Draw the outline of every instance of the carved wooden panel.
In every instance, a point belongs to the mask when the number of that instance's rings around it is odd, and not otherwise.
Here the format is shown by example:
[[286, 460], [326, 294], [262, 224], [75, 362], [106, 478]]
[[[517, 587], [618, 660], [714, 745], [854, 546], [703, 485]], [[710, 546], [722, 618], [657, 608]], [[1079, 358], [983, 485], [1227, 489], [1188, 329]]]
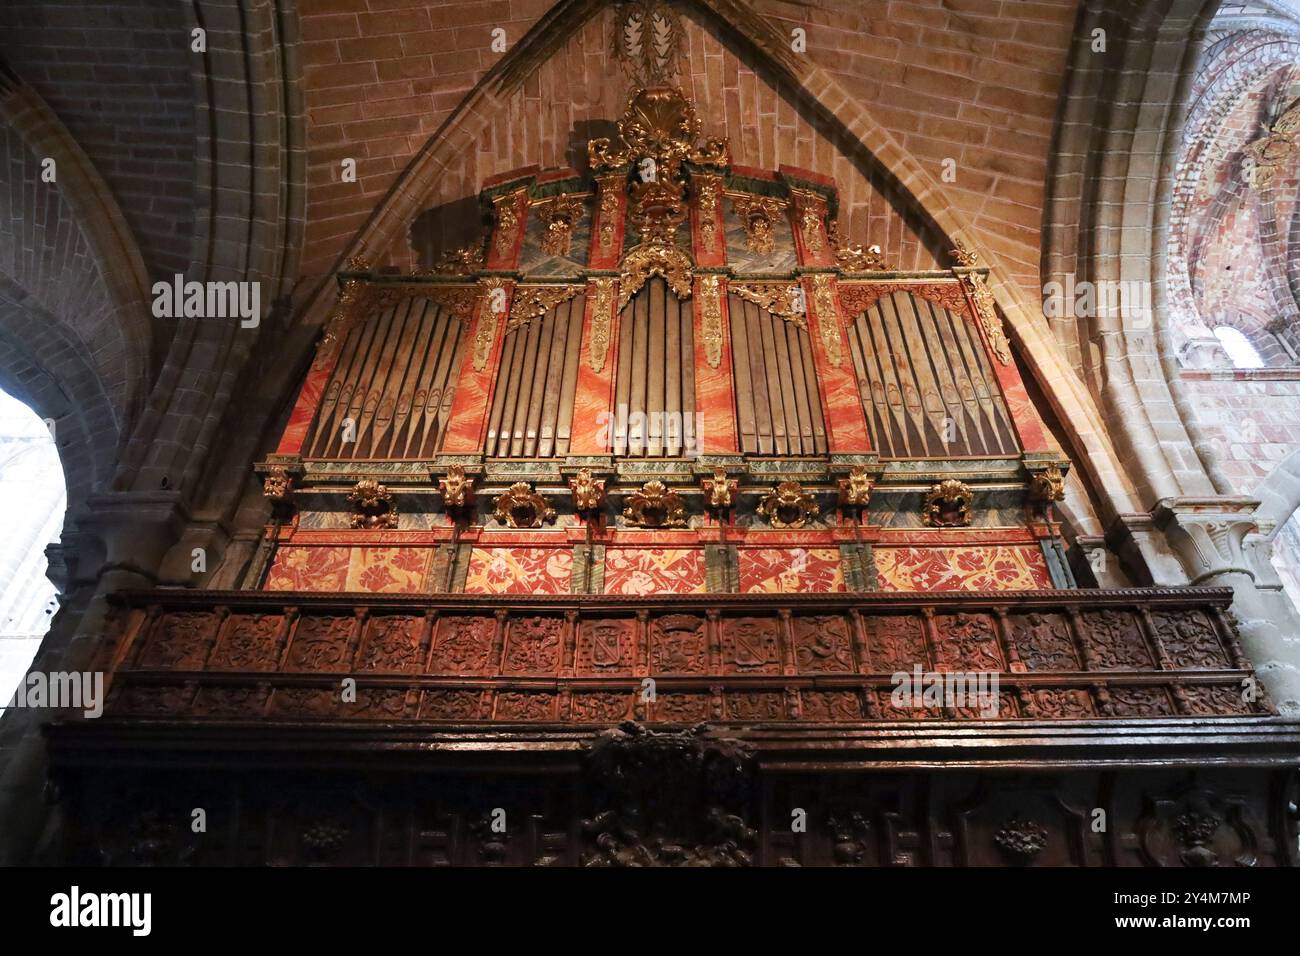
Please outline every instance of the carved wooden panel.
[[[1020, 452], [1006, 403], [976, 328], [945, 306], [905, 290], [884, 294], [863, 308], [849, 327], [850, 349], [874, 443], [883, 457], [893, 458], [1014, 455]], [[956, 285], [952, 307], [960, 308], [961, 292]]]

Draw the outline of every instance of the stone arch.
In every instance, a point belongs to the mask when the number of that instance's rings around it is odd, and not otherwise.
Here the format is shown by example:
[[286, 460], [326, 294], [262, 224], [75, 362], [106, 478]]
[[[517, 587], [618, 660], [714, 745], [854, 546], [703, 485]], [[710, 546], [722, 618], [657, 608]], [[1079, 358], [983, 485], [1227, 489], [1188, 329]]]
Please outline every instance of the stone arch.
[[1254, 514], [1263, 536], [1272, 541], [1281, 528], [1300, 507], [1300, 449], [1297, 449], [1280, 462], [1259, 486], [1254, 495], [1260, 502]]

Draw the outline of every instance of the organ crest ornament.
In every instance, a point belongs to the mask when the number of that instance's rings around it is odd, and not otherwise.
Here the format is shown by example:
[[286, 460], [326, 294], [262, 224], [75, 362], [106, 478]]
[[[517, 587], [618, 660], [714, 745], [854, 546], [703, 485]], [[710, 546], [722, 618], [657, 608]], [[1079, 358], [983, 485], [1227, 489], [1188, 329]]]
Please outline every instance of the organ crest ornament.
[[775, 315], [785, 318], [801, 329], [806, 329], [806, 302], [802, 287], [795, 283], [729, 283], [728, 291], [733, 292], [743, 299], [753, 302]]
[[537, 205], [537, 213], [544, 226], [542, 249], [549, 255], [568, 256], [571, 251], [573, 229], [584, 212], [584, 203], [580, 198], [566, 194], [562, 194]]
[[738, 481], [727, 477], [726, 469], [721, 468], [715, 468], [711, 477], [704, 478], [701, 483], [701, 488], [704, 494], [706, 506], [715, 511], [724, 510], [732, 507], [739, 487]]
[[844, 271], [853, 272], [885, 271], [889, 268], [885, 260], [880, 246], [875, 244], [869, 245], [864, 249], [861, 245], [848, 242], [840, 236], [837, 223], [831, 222], [828, 228], [828, 238], [833, 248], [836, 262]]
[[630, 526], [648, 528], [686, 527], [688, 521], [684, 505], [680, 495], [660, 481], [653, 480], [648, 482], [639, 490], [629, 495], [622, 515]]
[[769, 491], [762, 499], [758, 507], [758, 513], [765, 516], [773, 528], [795, 530], [803, 528], [808, 521], [818, 516], [820, 509], [812, 494], [804, 490], [798, 481], [784, 481]]
[[873, 485], [873, 481], [867, 474], [864, 466], [853, 466], [848, 478], [840, 479], [838, 483], [840, 504], [845, 507], [861, 509], [868, 505]]
[[967, 485], [955, 479], [947, 479], [934, 485], [926, 496], [923, 511], [923, 518], [926, 525], [940, 528], [967, 527], [972, 523], [971, 508], [973, 500], [973, 493]]
[[557, 514], [548, 504], [544, 496], [538, 493], [526, 482], [517, 482], [495, 499], [493, 517], [498, 522], [512, 528], [536, 528], [547, 522], [553, 522]]
[[746, 234], [746, 247], [751, 251], [761, 254], [770, 254], [775, 247], [775, 223], [783, 215], [785, 203], [775, 198], [744, 195], [732, 196], [732, 206]]
[[373, 479], [364, 479], [357, 482], [353, 490], [348, 496], [348, 500], [356, 509], [351, 518], [351, 527], [363, 529], [392, 529], [398, 527], [398, 517], [395, 504], [386, 486]]
[[682, 42], [682, 29], [679, 19], [668, 3], [658, 0], [633, 0], [621, 6], [615, 19], [613, 44], [615, 59], [636, 84], [644, 86], [666, 83], [679, 72], [678, 64]]
[[590, 470], [584, 468], [579, 471], [577, 476], [569, 481], [569, 485], [575, 510], [581, 513], [591, 513], [599, 510], [605, 501], [605, 481], [601, 479], [595, 479]]
[[446, 477], [439, 479], [438, 484], [439, 493], [443, 501], [444, 508], [448, 510], [462, 509], [473, 501], [473, 479], [467, 477], [463, 466], [455, 463], [449, 467]]

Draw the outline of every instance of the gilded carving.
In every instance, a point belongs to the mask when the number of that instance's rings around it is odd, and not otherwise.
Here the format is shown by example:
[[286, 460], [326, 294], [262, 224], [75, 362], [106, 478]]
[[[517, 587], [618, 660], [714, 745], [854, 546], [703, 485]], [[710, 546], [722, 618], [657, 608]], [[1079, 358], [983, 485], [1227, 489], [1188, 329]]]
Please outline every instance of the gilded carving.
[[783, 213], [786, 205], [783, 201], [770, 197], [763, 197], [746, 194], [732, 196], [733, 208], [746, 234], [746, 249], [761, 254], [770, 254], [775, 248], [775, 223]]
[[617, 229], [617, 221], [620, 203], [618, 190], [622, 183], [621, 177], [600, 177], [600, 202], [599, 209], [600, 223], [598, 233], [600, 250], [607, 255], [613, 252]]
[[392, 529], [398, 527], [398, 518], [396, 506], [386, 486], [373, 479], [362, 479], [357, 482], [347, 499], [356, 509], [351, 516], [351, 527], [361, 529]]
[[445, 477], [438, 480], [438, 490], [445, 509], [451, 511], [467, 507], [473, 501], [473, 479], [466, 476], [464, 466], [457, 464], [453, 464], [448, 467], [448, 471]]
[[824, 231], [824, 219], [827, 210], [825, 201], [820, 195], [804, 191], [795, 191], [799, 226], [805, 247], [812, 256], [819, 256], [826, 247], [826, 239]]
[[722, 188], [721, 180], [715, 176], [696, 176], [693, 180], [697, 187], [697, 205], [701, 244], [707, 253], [713, 254], [718, 250], [718, 224], [717, 210]]
[[486, 371], [496, 340], [496, 332], [498, 324], [498, 316], [505, 311], [504, 304], [505, 297], [509, 294], [504, 283], [496, 279], [482, 281], [481, 286], [484, 293], [477, 317], [473, 345], [473, 364], [475, 371]]
[[589, 513], [597, 511], [601, 508], [605, 500], [605, 481], [601, 479], [595, 479], [589, 469], [581, 469], [576, 477], [569, 480], [569, 485], [575, 510], [581, 513]]
[[743, 299], [753, 302], [773, 314], [786, 319], [798, 327], [806, 329], [806, 305], [802, 287], [797, 284], [747, 283], [731, 282], [728, 286], [728, 291], [733, 292]]
[[493, 516], [495, 520], [512, 528], [535, 528], [555, 519], [556, 513], [547, 503], [545, 498], [540, 494], [535, 492], [527, 482], [517, 482], [495, 499]]
[[963, 286], [971, 296], [977, 317], [985, 333], [992, 351], [1000, 364], [1009, 366], [1011, 359], [1010, 348], [1001, 319], [997, 312], [994, 297], [981, 275], [974, 273], [969, 273], [962, 276]]
[[544, 227], [542, 249], [547, 255], [560, 256], [570, 256], [573, 231], [585, 208], [583, 199], [567, 194], [562, 194], [537, 204], [537, 213]]
[[1031, 471], [1029, 491], [1029, 499], [1033, 504], [1044, 505], [1049, 502], [1060, 501], [1065, 498], [1065, 478], [1058, 463], [1051, 463], [1044, 469]]
[[835, 302], [835, 296], [832, 285], [833, 280], [831, 276], [824, 274], [819, 274], [814, 277], [814, 301], [821, 337], [829, 363], [835, 368], [839, 368], [842, 362], [842, 344], [838, 312]]
[[956, 240], [950, 254], [953, 261], [956, 266], [966, 268], [972, 268], [978, 265], [979, 258], [978, 253], [970, 249], [960, 240]]
[[662, 528], [685, 527], [688, 520], [682, 498], [678, 492], [669, 488], [659, 480], [648, 481], [640, 490], [629, 495], [623, 513], [624, 518], [630, 526], [646, 528]]
[[552, 309], [584, 291], [584, 287], [580, 285], [566, 285], [564, 286], [521, 286], [516, 289], [507, 324], [507, 333], [514, 330], [545, 314]]
[[498, 258], [506, 259], [512, 256], [517, 239], [519, 224], [519, 218], [517, 210], [518, 191], [495, 197], [493, 201], [496, 212], [496, 220], [494, 242], [494, 248]]
[[932, 527], [966, 527], [971, 524], [972, 516], [973, 492], [967, 485], [955, 479], [947, 479], [934, 485], [926, 496], [923, 507], [923, 518], [926, 525]]
[[837, 265], [842, 269], [849, 272], [888, 271], [881, 247], [873, 243], [865, 249], [860, 245], [851, 243], [841, 237], [836, 223], [832, 222], [828, 228], [828, 238], [834, 250], [834, 255]]
[[688, 255], [673, 243], [654, 240], [634, 247], [625, 257], [621, 268], [618, 307], [621, 311], [635, 294], [653, 276], [662, 276], [679, 299], [688, 299], [691, 294], [692, 263]]
[[721, 362], [723, 343], [721, 306], [720, 277], [716, 275], [706, 275], [701, 278], [701, 324], [706, 360], [711, 368], [718, 368]]
[[712, 476], [702, 479], [701, 486], [706, 506], [714, 511], [727, 509], [732, 507], [739, 485], [737, 480], [729, 479], [725, 469], [720, 467], [713, 470]]
[[868, 506], [874, 485], [873, 480], [867, 475], [866, 470], [862, 465], [851, 466], [849, 477], [838, 481], [839, 495], [839, 501], [842, 507], [858, 509], [862, 509]]
[[436, 260], [433, 266], [421, 273], [425, 275], [446, 275], [461, 276], [473, 274], [483, 268], [485, 261], [483, 242], [479, 240], [465, 246], [448, 251]]
[[803, 489], [798, 481], [783, 481], [773, 488], [764, 496], [756, 510], [768, 520], [772, 527], [785, 530], [795, 530], [803, 528], [809, 520], [818, 517], [820, 509], [813, 495]]
[[604, 370], [610, 342], [614, 279], [607, 277], [592, 279], [595, 293], [592, 311], [588, 364], [592, 371], [599, 373]]

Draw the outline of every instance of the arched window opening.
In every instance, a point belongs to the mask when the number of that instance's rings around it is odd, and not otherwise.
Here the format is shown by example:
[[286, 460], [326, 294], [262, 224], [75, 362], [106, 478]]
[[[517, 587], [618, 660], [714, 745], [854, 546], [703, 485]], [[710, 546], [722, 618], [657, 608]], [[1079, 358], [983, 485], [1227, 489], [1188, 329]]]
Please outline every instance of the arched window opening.
[[66, 487], [52, 428], [22, 402], [0, 390], [0, 506], [8, 517], [6, 532], [0, 539], [0, 713], [29, 667], [58, 607], [57, 590], [47, 577], [46, 545], [60, 538], [66, 507]]
[[1241, 331], [1229, 326], [1219, 326], [1214, 329], [1214, 333], [1227, 353], [1233, 364], [1233, 368], [1244, 369], [1254, 369], [1263, 368], [1266, 364], [1257, 349]]

